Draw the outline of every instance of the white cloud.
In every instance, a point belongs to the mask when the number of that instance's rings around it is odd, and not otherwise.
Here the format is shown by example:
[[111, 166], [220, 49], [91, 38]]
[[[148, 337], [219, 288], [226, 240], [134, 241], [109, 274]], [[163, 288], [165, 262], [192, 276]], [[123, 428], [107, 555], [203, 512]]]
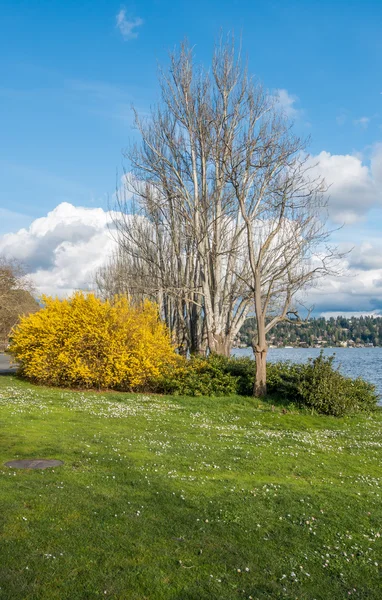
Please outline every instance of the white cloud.
[[352, 312], [371, 312], [382, 309], [382, 268], [369, 271], [363, 271], [351, 270], [347, 277], [329, 278], [321, 281], [318, 287], [310, 292], [308, 296], [308, 302], [313, 305], [321, 312], [341, 312], [345, 311]]
[[0, 238], [0, 253], [18, 259], [24, 263], [30, 273], [39, 293], [63, 296], [71, 293], [77, 289], [89, 289], [93, 283], [95, 270], [106, 260], [116, 246], [109, 229], [112, 225], [112, 214], [100, 208], [88, 208], [76, 207], [68, 203], [61, 203], [45, 217], [34, 220], [28, 229], [21, 229], [15, 233], [8, 233]]
[[362, 244], [355, 246], [349, 254], [347, 260], [349, 267], [359, 271], [382, 270], [382, 244], [366, 242], [362, 243]]
[[375, 180], [376, 184], [379, 188], [382, 188], [382, 143], [374, 144], [374, 150], [370, 161], [371, 165], [371, 169], [372, 175]]
[[[34, 220], [29, 227], [0, 236], [0, 253], [17, 258], [26, 264], [40, 293], [64, 296], [78, 289], [89, 289], [93, 284], [95, 270], [105, 262], [116, 246], [109, 228], [113, 226], [112, 214], [100, 208], [90, 208], [76, 207], [68, 203], [62, 203], [44, 217]], [[369, 210], [382, 205], [382, 144], [374, 146], [369, 162], [363, 162], [362, 157], [353, 155], [334, 155], [324, 151], [311, 159], [316, 174], [323, 175], [331, 186], [331, 218], [339, 222], [356, 222], [363, 218]], [[347, 275], [339, 278], [328, 278], [308, 292], [305, 305], [316, 305], [316, 310], [328, 312], [361, 311], [367, 313], [382, 309], [382, 240], [368, 236], [367, 242], [355, 246], [354, 250], [343, 259], [343, 267]], [[359, 231], [353, 227], [342, 231], [348, 231], [349, 242], [341, 248], [347, 250], [354, 245], [351, 236]], [[129, 176], [122, 176], [122, 186], [129, 180]], [[127, 192], [126, 201], [131, 196]]]
[[355, 125], [360, 127], [366, 130], [370, 122], [370, 118], [365, 116], [362, 117], [354, 120], [353, 123]]
[[[359, 313], [366, 314], [376, 313], [382, 310], [382, 242], [376, 242], [355, 245], [351, 251], [345, 255], [340, 266], [342, 272], [340, 277], [328, 277], [320, 280], [315, 288], [307, 292], [307, 304], [314, 305], [321, 313], [345, 314], [345, 312], [355, 314]], [[341, 251], [351, 250], [351, 243], [340, 246]]]
[[301, 112], [302, 111], [294, 106], [300, 99], [295, 95], [291, 94], [285, 89], [278, 89], [275, 93], [275, 100], [280, 106], [285, 115], [289, 118], [294, 119], [298, 117]]
[[116, 16], [116, 26], [119, 30], [125, 41], [137, 38], [138, 34], [139, 33], [135, 30], [139, 27], [143, 25], [143, 20], [139, 17], [134, 18], [130, 19], [126, 17], [126, 9], [122, 7]]
[[319, 315], [327, 319], [333, 317], [341, 316], [346, 318], [355, 317], [380, 317], [382, 312], [378, 310], [368, 311], [341, 311], [333, 311], [323, 312]]
[[360, 156], [352, 155], [333, 155], [325, 151], [311, 158], [310, 163], [313, 167], [314, 174], [324, 177], [326, 184], [330, 187], [328, 193], [330, 197], [329, 210], [330, 216], [334, 222], [351, 224], [362, 219], [371, 208], [382, 205], [382, 144], [374, 146], [370, 161], [364, 162]]

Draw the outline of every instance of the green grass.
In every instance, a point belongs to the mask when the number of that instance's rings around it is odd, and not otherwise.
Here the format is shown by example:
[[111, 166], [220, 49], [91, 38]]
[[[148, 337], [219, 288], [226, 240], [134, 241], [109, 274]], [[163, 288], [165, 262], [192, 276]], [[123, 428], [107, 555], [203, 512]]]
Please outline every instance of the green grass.
[[[382, 414], [342, 419], [311, 415], [295, 410], [284, 414], [280, 408], [246, 398], [177, 398], [107, 393], [87, 393], [35, 387], [6, 376], [0, 377], [0, 598], [8, 600], [66, 600], [109, 598], [124, 600], [277, 599], [332, 600], [350, 598], [381, 599], [382, 527]], [[64, 459], [64, 467], [43, 471], [12, 470], [2, 465], [13, 458], [45, 458]]]

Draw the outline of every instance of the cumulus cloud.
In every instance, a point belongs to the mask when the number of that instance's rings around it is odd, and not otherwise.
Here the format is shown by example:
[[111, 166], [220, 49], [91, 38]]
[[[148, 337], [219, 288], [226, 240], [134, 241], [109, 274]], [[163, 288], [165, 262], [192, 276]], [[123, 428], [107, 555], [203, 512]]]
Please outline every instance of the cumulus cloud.
[[382, 205], [382, 143], [374, 147], [371, 159], [365, 163], [360, 156], [352, 155], [334, 155], [325, 151], [311, 158], [314, 174], [323, 177], [329, 187], [330, 205], [330, 216], [334, 222], [350, 224], [362, 219], [371, 208]]
[[344, 311], [351, 312], [371, 312], [382, 309], [382, 270], [373, 270], [358, 273], [354, 271], [348, 274], [348, 277], [341, 277], [336, 280], [330, 278], [322, 281], [320, 285], [309, 293], [309, 303], [313, 305], [321, 312], [335, 312], [342, 315]]
[[[0, 254], [18, 258], [27, 266], [39, 294], [44, 293], [63, 297], [78, 289], [87, 290], [92, 288], [95, 271], [105, 262], [116, 247], [111, 230], [113, 223], [112, 214], [100, 208], [90, 208], [76, 207], [67, 203], [62, 203], [44, 217], [34, 220], [30, 226], [13, 233], [9, 233], [0, 238]], [[382, 242], [375, 240], [355, 247], [352, 252], [344, 257], [342, 265], [344, 276], [325, 278], [302, 299], [305, 305], [315, 305], [316, 311], [338, 313], [360, 311], [367, 313], [382, 309]], [[350, 248], [349, 244], [339, 249], [346, 250]]]
[[375, 144], [373, 153], [371, 159], [371, 168], [372, 174], [375, 179], [376, 184], [380, 189], [382, 186], [382, 143], [377, 143], [379, 144]]
[[[309, 305], [314, 305], [319, 312], [332, 315], [349, 313], [354, 314], [360, 313], [365, 314], [372, 314], [382, 310], [382, 243], [377, 241], [355, 245], [351, 251], [344, 255], [339, 270], [342, 276], [334, 277], [327, 277], [319, 281], [316, 287], [307, 292], [306, 300]], [[351, 248], [349, 243], [341, 245], [340, 250], [346, 252]]]
[[92, 285], [95, 271], [107, 258], [116, 246], [110, 231], [112, 224], [112, 214], [100, 208], [88, 208], [76, 207], [68, 203], [61, 203], [45, 217], [34, 220], [28, 229], [21, 229], [15, 233], [8, 233], [0, 238], [0, 254], [16, 258], [24, 263], [29, 271], [39, 293], [64, 296], [78, 289], [89, 289]]
[[139, 17], [129, 19], [126, 15], [126, 9], [122, 7], [116, 16], [116, 25], [125, 41], [130, 40], [138, 37], [138, 31], [136, 31], [137, 28], [143, 25], [143, 20]]
[[382, 269], [382, 243], [380, 244], [366, 242], [353, 248], [348, 257], [348, 262], [349, 268], [361, 271], [368, 271], [378, 269]]
[[[110, 229], [113, 225], [112, 213], [99, 208], [76, 207], [68, 203], [62, 203], [44, 217], [34, 220], [31, 225], [0, 237], [0, 254], [19, 259], [26, 265], [39, 292], [62, 296], [72, 293], [76, 289], [88, 289], [92, 287], [95, 270], [106, 261], [116, 246]], [[331, 205], [331, 218], [340, 222], [354, 223], [364, 217], [369, 209], [382, 205], [382, 143], [375, 146], [367, 164], [360, 156], [348, 155], [333, 155], [328, 152], [322, 152], [311, 159], [315, 173], [324, 176], [330, 187]], [[352, 252], [344, 257], [342, 266], [345, 276], [329, 278], [321, 281], [314, 289], [309, 291], [304, 303], [308, 305], [315, 305], [317, 311], [326, 312], [362, 311], [368, 313], [382, 309], [382, 241], [369, 238], [367, 242], [355, 246]], [[348, 250], [354, 244], [350, 242], [339, 250]], [[129, 181], [129, 176], [122, 178], [122, 186]], [[354, 227], [349, 229], [349, 239], [353, 233]]]

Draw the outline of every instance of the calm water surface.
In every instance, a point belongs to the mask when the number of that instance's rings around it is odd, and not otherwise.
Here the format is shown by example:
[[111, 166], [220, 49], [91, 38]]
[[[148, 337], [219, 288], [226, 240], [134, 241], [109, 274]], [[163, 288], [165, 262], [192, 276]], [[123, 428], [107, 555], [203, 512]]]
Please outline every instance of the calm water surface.
[[[370, 382], [375, 384], [380, 395], [382, 398], [382, 347], [377, 347], [373, 348], [324, 348], [324, 355], [331, 355], [335, 354], [335, 359], [334, 364], [339, 367], [340, 371], [345, 375], [353, 377], [361, 377]], [[319, 354], [321, 349], [311, 348], [280, 348], [274, 349], [270, 348], [268, 354], [268, 360], [272, 362], [283, 361], [287, 360], [298, 363], [304, 363], [310, 358], [316, 358]], [[234, 349], [232, 353], [237, 356], [253, 356], [252, 348], [245, 348], [243, 349]]]

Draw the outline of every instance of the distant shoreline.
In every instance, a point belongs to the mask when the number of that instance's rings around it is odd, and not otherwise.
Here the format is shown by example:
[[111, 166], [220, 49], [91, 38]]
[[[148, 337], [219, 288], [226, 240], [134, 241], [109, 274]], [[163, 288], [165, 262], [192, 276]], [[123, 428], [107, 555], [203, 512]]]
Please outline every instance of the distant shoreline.
[[[268, 346], [268, 350], [281, 350], [285, 349], [302, 350], [318, 350], [331, 349], [335, 350], [340, 349], [361, 349], [382, 348], [382, 345], [372, 345], [368, 346], [364, 345], [337, 346], [328, 346], [323, 346]], [[246, 346], [234, 346], [233, 349], [237, 350], [241, 350], [252, 349], [251, 345]]]

